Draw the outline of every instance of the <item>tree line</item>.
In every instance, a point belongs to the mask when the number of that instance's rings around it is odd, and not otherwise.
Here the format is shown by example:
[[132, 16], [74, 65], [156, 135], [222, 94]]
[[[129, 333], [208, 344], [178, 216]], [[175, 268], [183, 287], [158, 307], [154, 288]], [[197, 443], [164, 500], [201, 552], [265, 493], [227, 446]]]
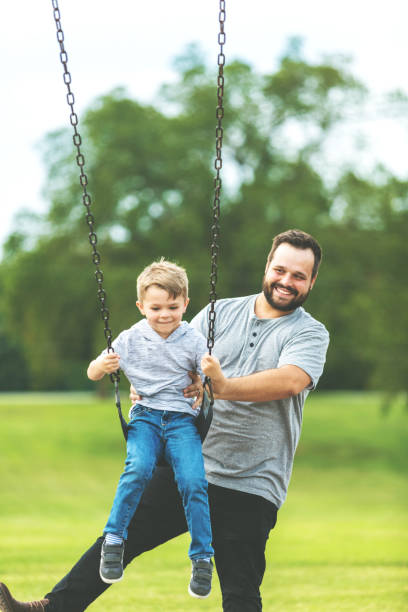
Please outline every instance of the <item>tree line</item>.
[[[408, 345], [407, 287], [403, 272], [407, 246], [408, 213], [407, 180], [399, 179], [381, 165], [365, 173], [344, 161], [334, 177], [327, 172], [327, 143], [334, 130], [362, 105], [370, 94], [353, 76], [346, 62], [337, 58], [314, 63], [306, 62], [297, 43], [289, 45], [274, 73], [259, 74], [243, 61], [235, 61], [226, 67], [222, 202], [218, 296], [227, 297], [259, 292], [266, 258], [274, 234], [293, 227], [312, 233], [322, 245], [324, 253], [319, 279], [305, 307], [330, 330], [331, 343], [321, 389], [379, 389], [392, 393], [406, 390], [406, 357]], [[215, 75], [194, 45], [177, 61], [178, 81], [163, 86], [155, 103], [142, 104], [119, 88], [96, 99], [80, 120], [88, 176], [113, 334], [136, 321], [135, 282], [140, 269], [162, 255], [187, 267], [190, 281], [191, 300], [188, 319], [208, 302], [210, 261], [209, 242], [214, 179], [216, 86]], [[78, 176], [69, 127], [46, 135], [42, 149], [48, 174], [46, 193], [49, 203], [48, 212], [35, 220], [26, 218], [7, 239], [0, 267], [0, 350], [3, 354], [0, 389], [90, 389], [85, 372], [88, 361], [105, 345]]]

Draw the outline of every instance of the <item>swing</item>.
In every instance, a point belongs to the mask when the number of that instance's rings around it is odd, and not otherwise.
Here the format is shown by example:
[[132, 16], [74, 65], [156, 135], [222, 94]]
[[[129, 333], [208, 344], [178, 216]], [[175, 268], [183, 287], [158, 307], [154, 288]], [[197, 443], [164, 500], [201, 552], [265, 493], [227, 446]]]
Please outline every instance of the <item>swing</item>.
[[[64, 44], [64, 35], [61, 25], [61, 19], [58, 0], [52, 0], [53, 15], [57, 31], [57, 39], [60, 49], [60, 60], [63, 67], [63, 79], [67, 89], [67, 102], [70, 109], [70, 122], [73, 129], [73, 141], [76, 152], [76, 162], [80, 172], [79, 178], [82, 189], [82, 200], [86, 210], [85, 219], [88, 225], [89, 231], [88, 236], [92, 251], [92, 261], [95, 267], [95, 277], [97, 284], [97, 297], [99, 301], [101, 315], [104, 325], [104, 333], [108, 351], [113, 351], [112, 344], [112, 332], [109, 326], [109, 311], [106, 299], [106, 293], [103, 287], [104, 276], [100, 267], [101, 257], [96, 248], [97, 238], [94, 226], [95, 219], [91, 210], [91, 197], [87, 190], [88, 180], [85, 170], [85, 159], [81, 149], [82, 140], [78, 128], [78, 116], [74, 109], [75, 98], [71, 88], [71, 75], [68, 69], [68, 57]], [[218, 60], [216, 123], [216, 156], [215, 161], [214, 196], [212, 206], [212, 222], [210, 234], [210, 250], [211, 254], [209, 308], [208, 323], [207, 347], [210, 355], [214, 346], [215, 322], [216, 315], [215, 304], [217, 299], [216, 286], [218, 271], [218, 263], [220, 222], [220, 197], [222, 182], [220, 173], [222, 166], [222, 149], [223, 133], [222, 120], [224, 116], [223, 98], [224, 92], [224, 73], [225, 57], [223, 50], [226, 38], [224, 30], [225, 16], [225, 0], [219, 0], [219, 24], [218, 43], [219, 47]], [[204, 440], [212, 421], [214, 399], [211, 381], [210, 377], [205, 376], [203, 398], [199, 414], [196, 419], [196, 424], [202, 441]], [[119, 389], [120, 369], [109, 376], [114, 385], [115, 401], [123, 434], [126, 440], [128, 425], [122, 413]]]

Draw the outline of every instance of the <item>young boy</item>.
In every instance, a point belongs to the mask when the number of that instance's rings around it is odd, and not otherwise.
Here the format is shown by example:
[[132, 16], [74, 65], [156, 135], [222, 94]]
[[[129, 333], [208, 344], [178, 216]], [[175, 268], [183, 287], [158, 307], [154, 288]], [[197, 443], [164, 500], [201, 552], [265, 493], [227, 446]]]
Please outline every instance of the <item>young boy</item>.
[[123, 578], [123, 553], [129, 523], [137, 507], [144, 489], [151, 477], [159, 458], [163, 456], [172, 467], [183, 504], [191, 541], [188, 554], [192, 562], [192, 573], [189, 589], [190, 596], [206, 598], [211, 590], [213, 548], [205, 473], [201, 449], [201, 440], [194, 422], [198, 411], [193, 404], [195, 400], [184, 398], [183, 389], [192, 384], [188, 372], [200, 371], [200, 362], [207, 349], [205, 337], [181, 319], [188, 305], [188, 279], [184, 269], [163, 259], [145, 268], [137, 280], [137, 306], [145, 318], [120, 334], [112, 344], [114, 352], [103, 351], [88, 367], [88, 377], [95, 381], [121, 368], [142, 399], [131, 409], [128, 433], [125, 469], [120, 478], [110, 515], [104, 531], [105, 538], [101, 550], [100, 578], [107, 583], [115, 583]]

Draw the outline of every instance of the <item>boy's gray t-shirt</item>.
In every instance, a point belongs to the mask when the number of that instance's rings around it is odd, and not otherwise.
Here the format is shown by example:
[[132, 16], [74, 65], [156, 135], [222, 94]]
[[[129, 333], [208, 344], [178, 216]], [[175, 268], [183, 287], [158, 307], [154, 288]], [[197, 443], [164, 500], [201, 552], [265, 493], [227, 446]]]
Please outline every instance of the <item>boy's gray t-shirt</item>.
[[[203, 445], [203, 451], [208, 481], [213, 484], [261, 496], [275, 504], [279, 508], [285, 500], [292, 470], [294, 455], [301, 431], [303, 407], [309, 389], [289, 398], [265, 402], [251, 402], [216, 400], [212, 424]], [[255, 303], [257, 295], [221, 300], [216, 305], [215, 337], [214, 355], [219, 358], [225, 377], [240, 377], [264, 370], [291, 364], [302, 368], [312, 379], [311, 389], [315, 388], [324, 366], [329, 337], [326, 328], [300, 307], [290, 314], [272, 319], [260, 319], [255, 314]], [[203, 334], [207, 335], [208, 323], [208, 307], [195, 316], [191, 324]]]
[[143, 319], [129, 329], [122, 331], [112, 343], [112, 348], [120, 355], [120, 367], [142, 398], [141, 403], [150, 408], [172, 411], [186, 412], [196, 416], [198, 411], [192, 409], [193, 399], [184, 397], [183, 390], [193, 382], [187, 372], [196, 371], [202, 376], [201, 365], [201, 359], [207, 350], [206, 340], [202, 334], [184, 321], [165, 340], [148, 324], [147, 319]]

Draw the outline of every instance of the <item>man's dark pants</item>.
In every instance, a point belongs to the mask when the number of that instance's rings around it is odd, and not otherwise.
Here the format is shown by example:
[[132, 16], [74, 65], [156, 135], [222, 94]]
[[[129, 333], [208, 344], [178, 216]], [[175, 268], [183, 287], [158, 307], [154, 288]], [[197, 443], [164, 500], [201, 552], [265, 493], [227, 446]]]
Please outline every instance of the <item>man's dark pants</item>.
[[[259, 590], [265, 570], [265, 548], [269, 533], [276, 523], [277, 510], [274, 505], [260, 497], [209, 485], [209, 495], [213, 535], [214, 557], [222, 592], [224, 612], [257, 612], [263, 609]], [[124, 565], [130, 563], [133, 558], [187, 531], [183, 507], [170, 469], [158, 466], [130, 524], [125, 550]], [[103, 538], [98, 538], [94, 545], [83, 555], [67, 575], [46, 596], [50, 601], [49, 612], [82, 612], [102, 593], [110, 586], [99, 578], [100, 551]]]

